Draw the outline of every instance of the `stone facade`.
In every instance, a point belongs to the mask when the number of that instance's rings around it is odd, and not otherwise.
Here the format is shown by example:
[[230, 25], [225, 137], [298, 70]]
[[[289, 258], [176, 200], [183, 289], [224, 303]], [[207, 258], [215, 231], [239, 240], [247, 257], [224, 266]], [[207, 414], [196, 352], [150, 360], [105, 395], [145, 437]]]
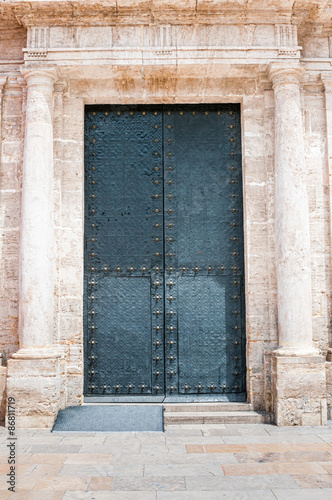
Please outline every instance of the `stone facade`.
[[51, 427], [59, 408], [83, 403], [83, 193], [84, 104], [100, 103], [241, 103], [245, 250], [247, 362], [247, 396], [255, 409], [272, 412], [277, 425], [325, 424], [332, 411], [332, 382], [331, 357], [324, 363], [331, 344], [332, 114], [332, 3], [324, 0], [228, 2], [196, 0], [112, 1], [0, 1], [0, 133], [1, 149], [0, 186], [0, 347], [3, 362], [0, 381], [0, 402], [5, 390], [17, 400], [20, 427]]

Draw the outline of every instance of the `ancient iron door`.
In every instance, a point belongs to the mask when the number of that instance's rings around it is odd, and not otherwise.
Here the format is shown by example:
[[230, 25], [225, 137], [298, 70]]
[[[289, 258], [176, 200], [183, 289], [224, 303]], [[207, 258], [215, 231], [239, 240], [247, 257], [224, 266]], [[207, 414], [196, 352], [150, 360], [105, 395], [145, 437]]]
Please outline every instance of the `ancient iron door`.
[[167, 396], [168, 400], [187, 399], [243, 399], [245, 390], [244, 340], [243, 247], [240, 112], [239, 105], [178, 105], [174, 106], [87, 106], [85, 125], [85, 216], [85, 395], [152, 398]]

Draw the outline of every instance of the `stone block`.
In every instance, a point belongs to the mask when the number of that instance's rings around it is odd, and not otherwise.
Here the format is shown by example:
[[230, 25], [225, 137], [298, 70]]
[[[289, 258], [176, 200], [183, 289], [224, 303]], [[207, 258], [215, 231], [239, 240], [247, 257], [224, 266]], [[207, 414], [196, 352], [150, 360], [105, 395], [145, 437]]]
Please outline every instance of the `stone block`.
[[78, 124], [80, 122], [83, 124], [84, 118], [84, 102], [82, 98], [83, 97], [76, 97], [76, 98], [70, 95], [64, 95], [63, 101], [64, 119], [65, 119], [69, 116], [75, 116]]
[[249, 341], [246, 346], [247, 354], [247, 359], [248, 369], [252, 373], [260, 373], [262, 370], [264, 361], [265, 341]]
[[278, 426], [287, 425], [326, 425], [327, 421], [326, 390], [326, 385], [325, 362], [323, 356], [279, 356], [273, 353], [272, 360], [272, 386], [274, 421]]
[[244, 184], [258, 183], [260, 184], [266, 181], [265, 160], [266, 159], [262, 157], [248, 156], [244, 158], [244, 162], [243, 177]]
[[249, 315], [255, 315], [263, 317], [267, 317], [269, 313], [270, 302], [276, 301], [275, 297], [270, 293], [264, 292], [258, 293], [254, 291], [247, 293], [246, 298], [246, 309]]
[[246, 136], [244, 141], [243, 156], [264, 156], [264, 143], [261, 138], [261, 137], [250, 136]]
[[65, 409], [67, 405], [67, 363], [65, 357], [61, 357], [59, 364], [60, 374], [60, 409]]
[[329, 57], [329, 50], [328, 37], [317, 37], [310, 36], [305, 37], [301, 40], [301, 44], [303, 48], [303, 57], [308, 58], [313, 58], [317, 57], [321, 58], [325, 57]]
[[18, 141], [8, 142], [10, 141], [3, 141], [2, 146], [2, 158], [4, 162], [20, 162], [22, 159], [22, 143]]
[[62, 191], [61, 210], [62, 210], [61, 217], [63, 227], [68, 228], [76, 229], [82, 225], [83, 213], [83, 194], [80, 188], [76, 191]]
[[81, 375], [83, 371], [83, 346], [81, 342], [79, 345], [75, 345], [71, 344], [68, 345], [68, 354], [67, 358], [68, 366], [68, 372], [75, 374], [79, 374]]
[[76, 316], [73, 314], [60, 314], [59, 320], [60, 330], [61, 342], [66, 342], [73, 343], [76, 345], [82, 343], [82, 337], [83, 321], [82, 316]]
[[326, 388], [327, 408], [327, 418], [332, 421], [332, 362], [330, 361], [329, 361], [325, 363], [326, 375]]
[[22, 116], [16, 116], [12, 117], [8, 117], [4, 119], [2, 125], [2, 129], [3, 137], [7, 137], [10, 138], [10, 141], [21, 141], [22, 139]]
[[60, 281], [62, 293], [65, 295], [78, 295], [82, 292], [83, 286], [83, 282], [82, 271], [81, 266], [74, 265], [74, 263], [70, 266], [68, 262], [62, 260], [61, 265], [60, 272], [59, 277], [60, 275]]
[[252, 223], [257, 222], [261, 223], [263, 222], [267, 222], [266, 203], [266, 187], [264, 182], [259, 185], [255, 184], [250, 184], [246, 186], [246, 218]]
[[248, 313], [246, 317], [247, 321], [246, 326], [247, 326], [246, 330], [247, 338], [253, 341], [259, 341], [257, 340], [263, 341], [269, 337], [270, 329], [269, 323], [269, 319], [265, 316], [263, 318], [260, 314], [259, 316], [253, 315], [248, 315]]
[[76, 406], [82, 404], [83, 396], [83, 375], [71, 375], [67, 377], [67, 402], [68, 406]]
[[320, 351], [326, 352], [329, 347], [329, 335], [331, 327], [332, 321], [330, 315], [326, 316], [318, 317], [313, 317], [313, 338], [314, 342], [318, 344]]
[[10, 162], [8, 163], [2, 162], [0, 169], [0, 190], [7, 190], [16, 191], [20, 189], [21, 185], [21, 166], [20, 162]]
[[72, 160], [79, 161], [83, 159], [83, 143], [80, 141], [63, 141], [63, 159], [66, 160]]
[[61, 384], [60, 361], [57, 357], [56, 359], [12, 359], [8, 360], [7, 395], [15, 398], [16, 416], [16, 423], [17, 427], [52, 427], [58, 412], [60, 405], [60, 392]]
[[269, 267], [269, 263], [266, 254], [264, 256], [252, 253], [248, 253], [246, 265], [247, 269], [247, 283], [251, 285], [256, 284], [261, 284], [268, 287], [269, 280], [268, 271]]
[[249, 137], [254, 137], [252, 136], [260, 137], [264, 134], [264, 122], [263, 109], [244, 109], [244, 136]]
[[12, 192], [1, 192], [0, 219], [1, 227], [6, 229], [13, 228], [18, 228], [20, 219], [20, 191], [16, 191]]

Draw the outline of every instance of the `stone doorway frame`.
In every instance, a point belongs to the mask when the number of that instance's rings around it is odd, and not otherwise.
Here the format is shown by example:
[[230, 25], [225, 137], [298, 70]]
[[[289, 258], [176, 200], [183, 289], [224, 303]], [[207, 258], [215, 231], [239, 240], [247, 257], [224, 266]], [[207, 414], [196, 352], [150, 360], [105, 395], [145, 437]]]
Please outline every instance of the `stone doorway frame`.
[[[84, 108], [84, 104], [152, 104], [217, 103], [232, 102], [241, 104], [242, 142], [246, 318], [247, 368], [247, 395], [255, 410], [273, 410], [278, 424], [288, 424], [286, 413], [291, 398], [299, 423], [324, 423], [325, 371], [323, 360], [311, 346], [312, 327], [304, 325], [307, 315], [299, 316], [302, 348], [298, 353], [294, 346], [294, 329], [284, 314], [285, 302], [277, 298], [277, 284], [290, 283], [293, 275], [286, 277], [282, 266], [275, 265], [274, 188], [274, 164], [279, 169], [283, 167], [285, 158], [294, 163], [286, 154], [289, 141], [302, 144], [301, 116], [297, 114], [294, 130], [290, 130], [284, 120], [287, 107], [294, 107], [296, 113], [300, 112], [299, 97], [301, 72], [297, 63], [271, 63], [269, 76], [274, 84], [274, 91], [269, 80], [260, 79], [261, 70], [254, 66], [237, 72], [235, 78], [228, 78], [223, 68], [220, 74], [205, 78], [203, 90], [200, 85], [200, 75], [190, 66], [181, 68], [178, 92], [166, 93], [167, 78], [156, 79], [154, 74], [148, 83], [143, 79], [140, 83], [143, 97], [139, 98], [139, 84], [131, 95], [128, 89], [133, 83], [128, 72], [111, 81], [105, 79], [97, 80], [73, 77], [74, 72], [65, 68], [28, 63], [21, 71], [27, 83], [26, 128], [22, 208], [20, 349], [8, 363], [8, 391], [12, 395], [25, 393], [30, 403], [23, 397], [18, 405], [18, 425], [24, 427], [51, 426], [60, 407], [82, 403], [83, 357], [82, 352], [83, 250]], [[295, 375], [300, 380], [305, 372], [316, 378], [314, 392], [293, 395], [291, 386], [282, 387], [284, 382]], [[29, 269], [43, 269], [35, 278], [36, 293], [32, 302], [29, 290]], [[30, 228], [43, 231], [48, 250], [38, 248]], [[34, 227], [35, 214], [47, 203], [42, 227]], [[274, 154], [274, 120], [280, 126], [276, 151], [283, 151], [286, 157]], [[49, 290], [42, 295], [45, 272], [49, 283], [54, 283], [56, 301]], [[301, 401], [304, 396], [310, 399], [306, 418], [302, 419]], [[47, 175], [42, 179], [34, 167], [36, 151], [38, 165]], [[308, 311], [310, 293], [302, 301], [303, 313]], [[281, 240], [287, 245], [287, 231], [277, 237], [277, 248]], [[278, 100], [278, 114], [274, 108], [274, 92], [284, 97]], [[299, 221], [305, 228], [308, 221], [305, 214]], [[272, 353], [279, 346], [284, 346], [286, 352]], [[279, 320], [279, 338], [277, 330], [277, 301]], [[286, 129], [291, 136], [280, 135]], [[190, 80], [191, 92], [185, 90]], [[308, 254], [306, 250], [303, 257], [307, 263]], [[293, 181], [290, 177], [290, 192], [293, 188]], [[57, 320], [54, 326], [53, 309]], [[294, 288], [301, 295], [299, 285]], [[35, 199], [35, 204], [30, 204], [31, 197]], [[52, 157], [52, 142], [54, 146], [53, 162]], [[74, 251], [76, 261], [71, 260]], [[40, 132], [43, 138], [41, 147]]]

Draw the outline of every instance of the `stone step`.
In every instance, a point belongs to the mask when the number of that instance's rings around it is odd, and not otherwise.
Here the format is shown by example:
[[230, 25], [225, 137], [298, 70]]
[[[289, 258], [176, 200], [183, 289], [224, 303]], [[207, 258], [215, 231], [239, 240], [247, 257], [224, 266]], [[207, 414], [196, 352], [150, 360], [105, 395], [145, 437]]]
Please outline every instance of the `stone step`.
[[253, 409], [251, 403], [243, 403], [221, 402], [206, 402], [202, 403], [164, 403], [165, 413], [172, 412], [218, 412], [220, 411], [225, 412], [248, 411]]
[[164, 421], [165, 425], [194, 424], [249, 424], [270, 423], [270, 415], [265, 413], [261, 413], [253, 411], [214, 411], [210, 412], [206, 411], [198, 412], [199, 411], [187, 412], [164, 412]]

